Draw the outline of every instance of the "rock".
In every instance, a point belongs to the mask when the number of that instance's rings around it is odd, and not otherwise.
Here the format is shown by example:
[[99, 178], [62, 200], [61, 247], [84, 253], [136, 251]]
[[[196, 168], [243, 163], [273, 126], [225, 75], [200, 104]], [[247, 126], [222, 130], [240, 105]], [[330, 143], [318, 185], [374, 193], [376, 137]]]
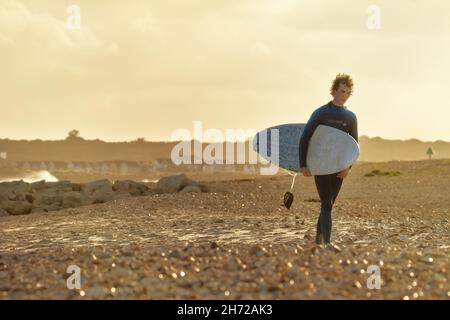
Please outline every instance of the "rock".
[[30, 184], [25, 182], [22, 180], [18, 180], [14, 181], [4, 182], [0, 183], [0, 194], [9, 194], [13, 193], [15, 194], [28, 192], [32, 189], [31, 188]]
[[29, 203], [33, 203], [35, 199], [35, 197], [31, 194], [27, 193], [26, 195], [25, 193], [25, 200], [29, 202]]
[[65, 181], [51, 182], [46, 183], [46, 187], [45, 188], [40, 190], [42, 192], [46, 193], [61, 194], [61, 193], [73, 191], [72, 187], [72, 183], [69, 181], [67, 181], [63, 180]]
[[144, 195], [144, 194], [149, 188], [149, 187], [143, 184], [134, 181], [128, 180], [121, 180], [123, 181], [118, 180], [120, 181], [115, 181], [115, 182], [112, 187], [113, 191], [127, 192], [133, 196], [137, 196]]
[[30, 213], [32, 208], [31, 204], [25, 201], [12, 201], [6, 200], [8, 201], [3, 201], [1, 204], [2, 208], [6, 210], [10, 215], [25, 215]]
[[86, 195], [81, 193], [81, 192], [72, 191], [64, 194], [61, 206], [63, 208], [73, 208], [81, 206], [90, 204], [92, 203], [92, 199]]
[[17, 194], [11, 193], [9, 196], [9, 200], [14, 201], [25, 201], [25, 195], [23, 193], [19, 193]]
[[196, 192], [198, 193], [202, 192], [200, 186], [196, 185], [189, 185], [187, 186], [186, 186], [179, 192], [182, 193]]
[[4, 201], [8, 200], [8, 197], [2, 194], [0, 194], [0, 204]]
[[35, 207], [31, 210], [30, 214], [40, 213], [44, 213], [49, 212], [44, 208], [39, 207]]
[[37, 181], [30, 184], [31, 189], [40, 190], [45, 189], [47, 187], [46, 182], [45, 180], [39, 180], [41, 181]]
[[63, 196], [58, 194], [55, 193], [57, 192], [44, 192], [46, 193], [41, 193], [36, 195], [33, 204], [38, 207], [43, 207], [52, 205], [56, 204], [60, 206], [63, 200]]
[[68, 180], [62, 180], [60, 181], [52, 182], [48, 182], [46, 183], [47, 187], [51, 187], [60, 189], [71, 188], [72, 188], [72, 183]]
[[9, 199], [9, 200], [14, 201], [26, 201], [30, 203], [33, 203], [34, 199], [35, 200], [34, 196], [30, 193], [17, 193], [19, 194], [11, 195]]
[[72, 191], [69, 189], [60, 189], [56, 187], [47, 187], [44, 189], [38, 190], [34, 190], [33, 196], [34, 194], [36, 198], [37, 193], [38, 194], [60, 194], [63, 192], [68, 191]]
[[157, 193], [155, 189], [150, 189], [149, 187], [149, 189], [145, 191], [142, 195], [145, 196], [149, 196], [153, 195]]
[[29, 184], [32, 191], [37, 191], [47, 188], [47, 184], [45, 180], [44, 179], [42, 180], [33, 182]]
[[2, 208], [0, 208], [0, 217], [4, 216], [8, 216], [9, 215], [7, 211]]
[[60, 204], [56, 203], [53, 203], [53, 204], [45, 206], [42, 207], [49, 212], [52, 211], [56, 211], [61, 210], [61, 208]]
[[95, 192], [99, 191], [100, 190], [104, 192], [108, 191], [112, 191], [112, 185], [110, 181], [106, 179], [101, 179], [103, 180], [99, 180], [88, 183], [84, 186], [84, 191], [87, 195], [91, 195]]
[[92, 203], [94, 204], [103, 203], [111, 201], [130, 197], [131, 196], [129, 193], [119, 192], [114, 192], [111, 190], [105, 190], [99, 189], [94, 192], [92, 196]]
[[157, 193], [173, 193], [178, 192], [182, 190], [187, 186], [198, 186], [202, 192], [208, 191], [206, 187], [190, 179], [183, 174], [177, 175], [164, 177], [159, 180], [156, 186]]
[[95, 191], [94, 191], [92, 195], [92, 203], [95, 204], [104, 203], [110, 201], [114, 195], [114, 192], [110, 190], [104, 190], [100, 189]]
[[5, 192], [4, 194], [0, 193], [0, 202], [3, 201], [10, 200], [15, 198], [15, 193], [11, 192]]
[[83, 191], [84, 187], [84, 184], [78, 183], [72, 183], [72, 191], [79, 191], [79, 192]]
[[160, 178], [158, 182], [157, 181], [156, 189], [158, 193], [172, 193], [177, 192], [181, 190], [186, 186], [191, 184], [195, 184], [196, 183], [192, 180], [188, 178], [183, 174], [179, 175], [177, 175], [164, 177]]

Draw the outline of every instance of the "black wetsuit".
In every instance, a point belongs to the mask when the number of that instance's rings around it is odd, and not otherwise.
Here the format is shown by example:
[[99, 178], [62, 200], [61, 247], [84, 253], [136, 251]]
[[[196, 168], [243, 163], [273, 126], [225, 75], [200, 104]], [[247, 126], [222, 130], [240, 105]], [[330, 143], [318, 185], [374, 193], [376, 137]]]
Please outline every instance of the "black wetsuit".
[[[358, 142], [357, 123], [356, 115], [345, 107], [340, 107], [336, 106], [331, 102], [315, 110], [306, 125], [300, 140], [300, 168], [306, 167], [306, 157], [310, 138], [318, 125], [326, 125], [343, 131], [349, 133]], [[332, 221], [331, 216], [332, 208], [340, 190], [343, 180], [337, 177], [337, 173], [326, 175], [318, 175], [314, 176], [316, 186], [321, 202], [321, 208], [317, 226], [316, 242], [320, 241], [322, 237], [325, 242], [329, 243], [331, 239], [331, 235]]]

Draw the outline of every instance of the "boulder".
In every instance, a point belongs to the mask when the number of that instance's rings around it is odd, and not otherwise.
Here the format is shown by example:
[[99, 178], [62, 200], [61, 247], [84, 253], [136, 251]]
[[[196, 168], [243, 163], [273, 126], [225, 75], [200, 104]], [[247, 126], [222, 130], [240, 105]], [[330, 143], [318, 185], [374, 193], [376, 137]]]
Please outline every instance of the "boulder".
[[78, 183], [72, 183], [72, 191], [78, 191], [80, 192], [84, 190], [84, 184]]
[[10, 199], [8, 200], [15, 201], [25, 201], [25, 197], [23, 193], [17, 193], [19, 194], [11, 193], [8, 198]]
[[63, 197], [61, 207], [64, 208], [73, 208], [81, 206], [90, 204], [92, 203], [92, 199], [88, 196], [80, 192], [72, 191], [64, 194]]
[[7, 211], [2, 208], [0, 208], [0, 217], [4, 216], [8, 216], [9, 215]]
[[27, 193], [26, 195], [25, 193], [25, 200], [29, 202], [29, 203], [33, 203], [35, 199], [35, 197], [31, 194]]
[[3, 201], [1, 204], [2, 208], [7, 211], [10, 215], [25, 215], [30, 213], [32, 209], [32, 205], [29, 203], [25, 201], [12, 201], [6, 200], [8, 201]]
[[9, 200], [14, 201], [26, 201], [30, 203], [33, 203], [34, 200], [34, 196], [30, 193], [19, 193], [17, 194], [11, 194], [9, 198]]
[[156, 193], [173, 193], [178, 192], [182, 190], [187, 186], [198, 186], [203, 193], [208, 189], [204, 186], [190, 179], [183, 174], [180, 175], [178, 175], [163, 177], [159, 180], [156, 186]]
[[53, 203], [53, 204], [45, 206], [43, 206], [41, 207], [47, 211], [47, 212], [54, 211], [58, 211], [62, 209], [60, 205], [61, 204], [55, 203]]
[[37, 181], [30, 184], [31, 189], [38, 191], [42, 190], [48, 187], [45, 180], [39, 180], [41, 181]]
[[31, 210], [30, 214], [41, 213], [49, 212], [44, 208], [40, 207], [35, 207]]
[[40, 193], [35, 195], [35, 199], [33, 203], [35, 206], [39, 207], [43, 207], [52, 205], [56, 204], [60, 206], [63, 200], [63, 196], [54, 192], [47, 192], [43, 193]]
[[68, 180], [63, 180], [59, 181], [53, 182], [48, 182], [47, 181], [46, 186], [51, 188], [52, 187], [60, 189], [68, 188], [72, 188], [72, 182]]
[[154, 189], [149, 188], [149, 189], [145, 191], [142, 195], [145, 196], [149, 196], [153, 195], [157, 193], [158, 192]]
[[84, 188], [84, 192], [88, 195], [90, 195], [94, 194], [94, 192], [101, 190], [102, 192], [111, 191], [112, 191], [112, 185], [110, 181], [106, 179], [103, 179], [95, 181], [85, 184]]
[[0, 183], [0, 195], [2, 195], [8, 199], [14, 199], [17, 195], [17, 194], [30, 192], [31, 190], [30, 184], [27, 183], [22, 180], [18, 180], [14, 181], [9, 181]]
[[63, 193], [73, 191], [72, 187], [72, 183], [70, 181], [62, 180], [64, 181], [53, 182], [49, 182], [47, 183], [45, 188], [41, 190], [41, 192], [50, 193], [62, 194]]
[[180, 193], [184, 193], [197, 192], [199, 193], [203, 191], [201, 190], [200, 186], [196, 185], [189, 185], [185, 187], [180, 191]]
[[137, 196], [144, 195], [145, 193], [149, 188], [149, 187], [141, 183], [129, 180], [119, 180], [114, 182], [112, 189], [114, 191], [124, 192], [128, 193], [133, 196]]
[[25, 182], [22, 180], [18, 180], [14, 181], [9, 181], [0, 183], [0, 194], [4, 194], [15, 193], [15, 194], [28, 192], [32, 189], [31, 188], [30, 184]]
[[111, 190], [104, 190], [98, 189], [100, 190], [95, 191], [92, 197], [93, 204], [102, 203], [120, 199], [127, 198], [131, 196], [128, 192], [115, 192]]

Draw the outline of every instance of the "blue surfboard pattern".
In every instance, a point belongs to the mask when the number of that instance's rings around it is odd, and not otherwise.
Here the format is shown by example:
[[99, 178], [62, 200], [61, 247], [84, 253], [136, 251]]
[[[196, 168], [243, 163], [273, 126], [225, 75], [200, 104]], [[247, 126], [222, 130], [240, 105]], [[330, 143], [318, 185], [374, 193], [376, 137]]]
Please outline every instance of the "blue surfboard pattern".
[[298, 172], [300, 168], [299, 153], [299, 147], [300, 139], [306, 124], [285, 124], [272, 127], [262, 130], [255, 135], [253, 142], [253, 150], [261, 155], [265, 159], [280, 167], [291, 171]]

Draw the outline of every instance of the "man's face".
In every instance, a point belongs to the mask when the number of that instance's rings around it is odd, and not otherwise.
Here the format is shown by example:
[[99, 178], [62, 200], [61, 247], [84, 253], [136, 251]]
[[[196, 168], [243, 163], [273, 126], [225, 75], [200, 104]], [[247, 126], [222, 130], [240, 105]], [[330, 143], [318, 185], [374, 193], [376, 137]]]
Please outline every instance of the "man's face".
[[343, 84], [339, 84], [339, 88], [336, 90], [334, 90], [332, 94], [334, 98], [340, 105], [344, 105], [346, 101], [347, 101], [351, 94], [351, 89], [345, 85]]

